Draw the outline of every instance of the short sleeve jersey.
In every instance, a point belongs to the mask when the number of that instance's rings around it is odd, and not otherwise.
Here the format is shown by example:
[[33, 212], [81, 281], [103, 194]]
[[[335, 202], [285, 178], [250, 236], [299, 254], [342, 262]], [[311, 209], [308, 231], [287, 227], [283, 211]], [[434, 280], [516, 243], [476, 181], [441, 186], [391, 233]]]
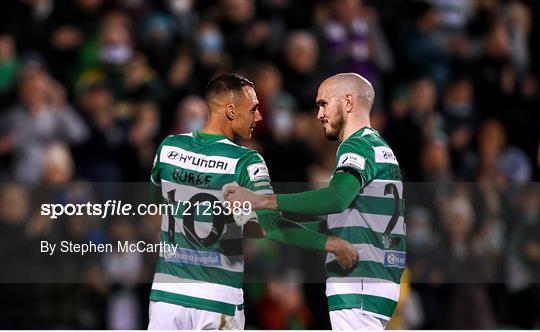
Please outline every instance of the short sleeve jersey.
[[404, 211], [403, 186], [398, 162], [392, 150], [377, 131], [369, 127], [364, 127], [352, 135], [339, 146], [336, 158], [336, 167], [334, 172], [347, 172], [357, 177], [361, 184], [361, 190], [348, 208], [341, 213], [328, 216], [329, 233], [351, 242], [359, 251], [359, 263], [350, 271], [339, 271], [333, 254], [327, 255], [327, 296], [330, 310], [350, 308], [362, 308], [367, 312], [384, 319], [390, 318], [397, 304], [401, 274], [404, 270], [406, 253]]
[[237, 226], [231, 216], [223, 213], [223, 200], [222, 187], [226, 184], [233, 182], [261, 194], [273, 194], [268, 170], [262, 157], [256, 151], [237, 145], [223, 136], [196, 132], [167, 137], [159, 146], [151, 173], [151, 182], [160, 188], [163, 202], [171, 205], [175, 208], [162, 215], [160, 242], [177, 246], [172, 250], [165, 250], [160, 253], [150, 297], [153, 301], [162, 301], [188, 307], [234, 315], [235, 310], [243, 306], [242, 284], [244, 267], [242, 248], [242, 227]]

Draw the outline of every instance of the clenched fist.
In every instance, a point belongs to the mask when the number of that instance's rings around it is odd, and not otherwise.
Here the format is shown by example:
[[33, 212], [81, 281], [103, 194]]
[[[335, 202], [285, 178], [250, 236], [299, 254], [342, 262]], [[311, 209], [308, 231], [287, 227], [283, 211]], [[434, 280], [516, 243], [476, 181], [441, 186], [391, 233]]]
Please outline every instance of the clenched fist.
[[260, 195], [253, 192], [245, 188], [237, 186], [231, 185], [223, 189], [224, 199], [232, 204], [237, 201], [241, 203], [248, 202], [251, 204], [251, 209], [255, 211], [262, 209], [276, 209], [275, 199], [275, 195]]
[[335, 255], [337, 263], [339, 264], [342, 269], [346, 270], [351, 268], [357, 263], [359, 258], [358, 249], [348, 242], [344, 240], [334, 236], [330, 236], [327, 241], [325, 249]]

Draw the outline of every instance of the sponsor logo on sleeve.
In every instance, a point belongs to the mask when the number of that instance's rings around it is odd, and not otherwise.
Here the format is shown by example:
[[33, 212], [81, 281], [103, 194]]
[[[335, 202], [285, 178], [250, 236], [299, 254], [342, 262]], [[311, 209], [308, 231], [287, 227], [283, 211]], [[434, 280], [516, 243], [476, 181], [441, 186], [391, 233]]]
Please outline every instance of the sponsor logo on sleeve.
[[341, 155], [338, 161], [337, 167], [350, 167], [354, 168], [358, 170], [364, 170], [366, 161], [365, 158], [357, 154], [353, 153], [343, 153], [345, 154]]
[[248, 166], [247, 169], [248, 174], [251, 181], [269, 180], [269, 172], [267, 167], [266, 164], [262, 163], [257, 163]]
[[404, 252], [392, 251], [385, 251], [384, 260], [384, 266], [387, 267], [392, 267], [405, 268], [406, 259], [406, 255]]
[[378, 147], [373, 147], [375, 154], [375, 162], [378, 163], [385, 163], [398, 164], [397, 160], [393, 152], [390, 148], [384, 146], [380, 146]]

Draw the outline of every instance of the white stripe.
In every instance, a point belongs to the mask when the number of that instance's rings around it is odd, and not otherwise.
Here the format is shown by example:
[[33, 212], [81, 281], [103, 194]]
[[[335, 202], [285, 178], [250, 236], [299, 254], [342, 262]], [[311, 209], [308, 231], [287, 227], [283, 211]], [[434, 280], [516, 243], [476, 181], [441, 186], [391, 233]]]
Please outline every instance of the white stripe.
[[[360, 261], [370, 261], [384, 264], [384, 259], [385, 251], [370, 244], [353, 244], [358, 250]], [[328, 253], [326, 257], [326, 264], [334, 260], [335, 260], [335, 255], [332, 253]]]
[[371, 135], [369, 134], [374, 134], [374, 131], [368, 128], [366, 128], [362, 134], [361, 137], [364, 136]]
[[153, 177], [154, 176], [150, 175], [150, 179], [153, 184], [157, 186], [161, 186], [161, 184], [154, 181]]
[[380, 314], [372, 312], [365, 310], [363, 310], [363, 312], [364, 314], [374, 316], [374, 317], [382, 319], [388, 321], [390, 320], [390, 317]]
[[399, 197], [402, 198], [403, 196], [403, 184], [401, 181], [389, 180], [373, 180], [368, 186], [364, 187], [360, 196], [384, 197], [393, 198], [393, 195], [389, 194], [390, 195], [384, 195], [384, 189], [387, 184], [391, 183], [395, 185], [398, 189]]
[[167, 145], [162, 148], [160, 155], [160, 162], [166, 163], [175, 166], [203, 173], [226, 174], [234, 174], [238, 159], [220, 156], [211, 156], [195, 153], [181, 148]]
[[270, 182], [268, 181], [263, 181], [259, 182], [256, 182], [254, 185], [254, 187], [269, 186], [270, 184]]
[[191, 132], [189, 133], [185, 133], [177, 134], [180, 136], [184, 136], [193, 137], [193, 133]]
[[396, 158], [392, 150], [389, 148], [385, 146], [376, 146], [378, 147], [373, 147], [375, 155], [375, 162], [378, 163], [389, 163], [393, 164], [398, 165], [397, 159]]
[[[367, 228], [379, 233], [384, 233], [387, 226], [391, 218], [390, 216], [363, 213], [361, 214], [357, 209], [349, 208], [342, 212], [343, 213], [329, 215], [327, 219], [328, 229], [357, 226]], [[391, 234], [401, 235], [405, 235], [406, 232], [404, 222], [404, 217], [400, 216]]]
[[[243, 255], [234, 255], [226, 256], [220, 253], [211, 250], [212, 253], [221, 255], [220, 261], [222, 266], [205, 266], [207, 265], [192, 264], [203, 267], [211, 267], [233, 272], [244, 272], [244, 264]], [[159, 257], [164, 257], [163, 253], [160, 250]], [[178, 248], [181, 249], [185, 249], [195, 251], [194, 249], [184, 248]], [[180, 264], [190, 264], [184, 262]]]
[[246, 148], [244, 147], [243, 147], [233, 142], [228, 139], [223, 139], [216, 142], [218, 143], [222, 143], [235, 146], [238, 147]]
[[274, 194], [273, 190], [271, 189], [266, 189], [256, 190], [256, 189], [252, 191], [260, 195], [270, 195]]
[[160, 273], [156, 273], [154, 277], [154, 281], [152, 285], [152, 289], [199, 298], [222, 302], [231, 304], [238, 305], [243, 303], [243, 292], [241, 288], [236, 288], [224, 285], [217, 284], [195, 280], [183, 279], [171, 275]]
[[394, 283], [383, 279], [358, 277], [337, 277], [333, 278], [328, 278], [326, 282], [326, 296], [345, 294], [363, 294], [381, 297], [392, 300], [397, 302], [399, 298], [400, 284]]

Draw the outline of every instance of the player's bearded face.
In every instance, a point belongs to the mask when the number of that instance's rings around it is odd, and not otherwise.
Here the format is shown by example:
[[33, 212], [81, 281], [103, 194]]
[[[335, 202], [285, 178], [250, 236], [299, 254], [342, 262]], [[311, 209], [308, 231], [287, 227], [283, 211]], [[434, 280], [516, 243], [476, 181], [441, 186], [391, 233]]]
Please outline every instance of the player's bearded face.
[[341, 105], [337, 105], [335, 113], [331, 116], [327, 116], [323, 124], [324, 132], [326, 137], [330, 140], [336, 140], [339, 138], [339, 134], [342, 132], [344, 125], [344, 120], [343, 109]]

